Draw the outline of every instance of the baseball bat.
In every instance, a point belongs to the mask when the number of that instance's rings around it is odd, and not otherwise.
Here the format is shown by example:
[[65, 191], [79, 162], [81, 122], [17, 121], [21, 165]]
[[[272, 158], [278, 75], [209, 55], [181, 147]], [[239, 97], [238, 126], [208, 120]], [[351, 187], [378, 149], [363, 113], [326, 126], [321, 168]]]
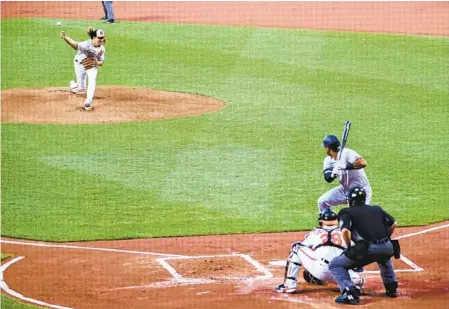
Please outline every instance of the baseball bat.
[[345, 147], [348, 137], [351, 124], [351, 123], [349, 120], [345, 122], [343, 134], [342, 136], [340, 149], [338, 155], [338, 160], [340, 161], [342, 153]]

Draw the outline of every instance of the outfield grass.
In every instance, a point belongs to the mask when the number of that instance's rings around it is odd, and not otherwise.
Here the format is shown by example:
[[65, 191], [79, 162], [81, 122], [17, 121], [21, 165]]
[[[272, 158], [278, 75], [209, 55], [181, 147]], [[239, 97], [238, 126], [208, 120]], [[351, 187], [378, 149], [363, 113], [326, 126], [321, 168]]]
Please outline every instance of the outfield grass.
[[[227, 108], [213, 114], [152, 122], [109, 125], [54, 125], [2, 124], [2, 236], [60, 241], [279, 231], [309, 229], [316, 224], [317, 211], [316, 200], [323, 193], [336, 185], [323, 182], [321, 168], [324, 155], [320, 140], [327, 134], [341, 134], [345, 120], [350, 119], [353, 123], [347, 147], [356, 149], [368, 162], [367, 173], [374, 191], [373, 202], [378, 203], [396, 217], [400, 225], [418, 225], [449, 219], [449, 197], [447, 193], [449, 117], [449, 38], [228, 27], [121, 22], [115, 25], [102, 25], [110, 41], [107, 47], [105, 67], [100, 69], [98, 84], [138, 86], [165, 90], [204, 94], [227, 102]], [[87, 21], [63, 21], [63, 27], [54, 27], [54, 20], [44, 19], [2, 19], [2, 88], [64, 86], [74, 77], [72, 58], [75, 52], [59, 38], [59, 30], [65, 30], [76, 40], [86, 40]]]

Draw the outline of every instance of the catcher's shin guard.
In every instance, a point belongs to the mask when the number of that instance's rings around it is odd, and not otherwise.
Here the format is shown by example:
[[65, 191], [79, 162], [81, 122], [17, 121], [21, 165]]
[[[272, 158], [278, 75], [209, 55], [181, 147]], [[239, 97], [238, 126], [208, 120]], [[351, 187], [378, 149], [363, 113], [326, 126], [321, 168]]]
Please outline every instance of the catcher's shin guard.
[[300, 270], [301, 264], [299, 257], [296, 252], [292, 251], [289, 256], [287, 260], [286, 268], [285, 273], [285, 278], [284, 285], [286, 289], [285, 292], [288, 293], [292, 293], [296, 292], [297, 283], [297, 279], [296, 279]]

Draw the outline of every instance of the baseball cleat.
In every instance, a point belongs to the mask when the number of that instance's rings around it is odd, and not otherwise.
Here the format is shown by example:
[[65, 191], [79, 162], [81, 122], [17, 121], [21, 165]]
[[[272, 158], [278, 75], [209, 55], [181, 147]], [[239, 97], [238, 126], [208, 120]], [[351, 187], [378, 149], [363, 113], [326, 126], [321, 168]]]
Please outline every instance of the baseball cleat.
[[396, 298], [398, 295], [397, 290], [398, 284], [395, 280], [394, 282], [392, 282], [385, 284], [386, 291], [386, 295], [390, 297], [391, 298]]
[[338, 297], [335, 300], [336, 303], [343, 304], [357, 305], [360, 301], [359, 295], [359, 291], [354, 286], [350, 288], [346, 287], [342, 294]]
[[78, 91], [78, 87], [77, 83], [74, 82], [76, 81], [71, 80], [69, 83], [69, 89], [71, 93], [77, 93]]
[[87, 102], [84, 104], [84, 110], [89, 111], [91, 111], [93, 108], [91, 104]]
[[296, 293], [296, 283], [295, 285], [287, 286], [285, 284], [281, 284], [277, 286], [276, 285], [275, 291], [279, 293], [284, 293], [291, 294]]

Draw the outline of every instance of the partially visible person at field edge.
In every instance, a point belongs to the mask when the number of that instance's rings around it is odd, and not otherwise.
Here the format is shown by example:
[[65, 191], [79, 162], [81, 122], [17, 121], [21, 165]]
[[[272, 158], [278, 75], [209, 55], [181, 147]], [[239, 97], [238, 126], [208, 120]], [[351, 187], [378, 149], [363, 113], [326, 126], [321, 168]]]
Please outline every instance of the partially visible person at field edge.
[[329, 183], [338, 178], [340, 185], [330, 190], [319, 197], [317, 202], [319, 212], [322, 212], [326, 209], [337, 205], [346, 204], [347, 200], [347, 194], [349, 193], [350, 189], [356, 186], [362, 187], [366, 193], [366, 203], [370, 204], [372, 196], [372, 192], [370, 184], [364, 169], [368, 165], [364, 158], [355, 151], [348, 148], [343, 149], [340, 160], [337, 159], [340, 151], [340, 142], [335, 135], [327, 135], [323, 140], [323, 146], [327, 155], [323, 161], [323, 169], [324, 179]]
[[102, 1], [103, 11], [104, 9], [104, 16], [99, 20], [102, 20], [109, 24], [113, 24], [115, 23], [115, 19], [114, 12], [112, 5], [113, 1]]
[[355, 245], [351, 245], [339, 256], [330, 261], [329, 269], [340, 288], [341, 295], [334, 300], [338, 303], [355, 305], [360, 302], [360, 292], [352, 281], [348, 270], [357, 267], [361, 267], [376, 262], [378, 265], [387, 296], [392, 297], [397, 297], [397, 292], [398, 284], [392, 262], [390, 257], [400, 258], [400, 248], [398, 240], [392, 240], [391, 237], [397, 225], [396, 220], [379, 206], [374, 205], [370, 206], [365, 203], [366, 197], [366, 193], [362, 187], [356, 187], [348, 194], [348, 201], [349, 207], [341, 209], [338, 215], [340, 222], [340, 226], [344, 241], [348, 244], [353, 241]]
[[72, 80], [69, 84], [70, 92], [77, 94], [86, 92], [86, 80], [87, 82], [87, 95], [84, 104], [84, 109], [88, 111], [92, 110], [93, 101], [96, 87], [96, 80], [99, 66], [103, 66], [105, 59], [105, 45], [107, 42], [104, 30], [99, 29], [95, 30], [90, 26], [87, 33], [91, 39], [81, 42], [77, 42], [68, 36], [65, 31], [60, 31], [60, 37], [77, 52], [74, 58], [74, 65], [76, 77], [76, 82]]

